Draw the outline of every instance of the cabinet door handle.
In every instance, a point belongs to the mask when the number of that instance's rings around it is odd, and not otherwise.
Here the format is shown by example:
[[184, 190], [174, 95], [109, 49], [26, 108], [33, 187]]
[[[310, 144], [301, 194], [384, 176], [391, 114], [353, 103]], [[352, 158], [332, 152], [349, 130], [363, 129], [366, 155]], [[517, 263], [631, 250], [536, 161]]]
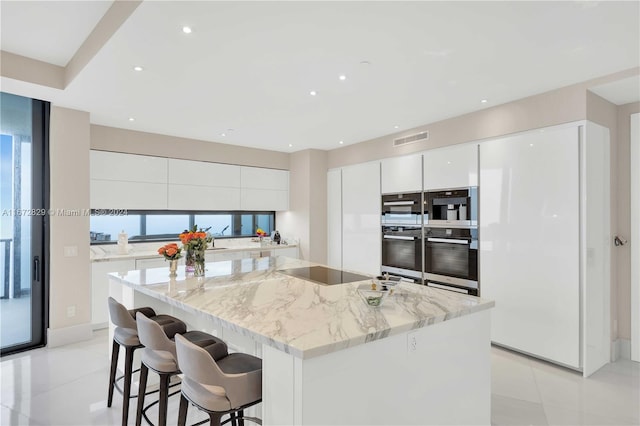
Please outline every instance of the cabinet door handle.
[[427, 238], [427, 241], [430, 242], [449, 243], [458, 244], [469, 244], [468, 240], [455, 239], [437, 238]]

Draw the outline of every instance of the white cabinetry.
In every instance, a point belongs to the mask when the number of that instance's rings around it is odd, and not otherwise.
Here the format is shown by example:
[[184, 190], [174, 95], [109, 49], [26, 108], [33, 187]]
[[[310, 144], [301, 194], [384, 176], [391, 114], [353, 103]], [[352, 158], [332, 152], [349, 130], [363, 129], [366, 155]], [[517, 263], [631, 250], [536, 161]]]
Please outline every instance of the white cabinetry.
[[[169, 261], [162, 256], [151, 258], [143, 258], [135, 260], [135, 269], [147, 269], [156, 268], [169, 267]], [[184, 264], [184, 257], [179, 260], [180, 263]]]
[[[594, 330], [581, 308], [581, 300], [591, 299], [594, 305], [609, 305], [601, 297], [608, 289], [608, 221], [593, 215], [592, 208], [598, 205], [602, 217], [609, 204], [603, 187], [590, 194], [589, 206], [580, 202], [586, 199], [589, 172], [600, 178], [608, 174], [608, 155], [603, 159], [603, 153], [608, 151], [608, 136], [589, 140], [594, 146], [587, 149], [587, 138], [581, 136], [586, 126], [565, 125], [484, 142], [480, 145], [480, 291], [483, 298], [495, 300], [496, 305], [492, 313], [492, 341], [503, 345], [590, 373], [597, 361], [593, 357], [590, 365], [581, 364], [587, 344], [601, 347], [610, 343], [590, 337], [584, 339], [585, 346], [581, 347], [581, 330], [586, 335]], [[581, 273], [582, 262], [592, 263], [591, 272], [598, 275], [597, 284]], [[604, 317], [598, 314], [598, 322]]]
[[154, 210], [194, 210], [213, 211], [217, 210], [278, 211], [289, 210], [289, 171], [214, 163], [99, 151], [91, 150], [91, 181], [90, 208]]
[[478, 186], [478, 143], [471, 143], [440, 148], [424, 152], [424, 190], [434, 190]]
[[168, 208], [172, 210], [240, 210], [240, 166], [185, 160], [169, 159], [168, 172]]
[[269, 210], [279, 211], [288, 210], [289, 206], [289, 172], [284, 170], [265, 169], [252, 167], [241, 167], [241, 192], [240, 205], [242, 210]]
[[384, 159], [381, 163], [381, 190], [382, 194], [393, 193], [418, 192], [422, 191], [423, 182], [422, 171], [422, 155], [407, 156]]
[[342, 168], [342, 268], [348, 270], [379, 275], [381, 264], [381, 242], [380, 217], [381, 213], [380, 172], [380, 162], [372, 162]]
[[119, 209], [167, 209], [167, 159], [165, 158], [98, 151], [92, 150], [90, 154], [90, 208]]
[[136, 263], [135, 259], [127, 259], [125, 260], [101, 261], [94, 261], [92, 264], [92, 287], [91, 298], [92, 302], [91, 321], [93, 329], [105, 328], [108, 326], [109, 318], [107, 301], [109, 294], [109, 282], [107, 274], [111, 272], [120, 272], [124, 275], [128, 271], [136, 269]]
[[327, 246], [328, 250], [327, 257], [327, 265], [331, 267], [341, 269], [342, 267], [342, 169], [334, 169], [328, 171], [327, 178]]

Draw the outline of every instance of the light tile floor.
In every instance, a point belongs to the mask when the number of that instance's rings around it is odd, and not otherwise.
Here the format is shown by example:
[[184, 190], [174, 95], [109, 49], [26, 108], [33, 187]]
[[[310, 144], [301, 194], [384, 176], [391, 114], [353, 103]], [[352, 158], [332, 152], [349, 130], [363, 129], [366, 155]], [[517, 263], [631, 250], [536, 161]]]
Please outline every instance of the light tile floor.
[[[626, 360], [607, 365], [588, 379], [583, 379], [579, 373], [496, 347], [492, 349], [492, 424], [500, 425], [640, 425], [640, 364]], [[109, 358], [108, 351], [109, 345], [107, 331], [95, 332], [93, 340], [57, 348], [43, 348], [2, 358], [0, 365], [0, 425], [120, 425], [121, 397], [116, 393], [112, 408], [106, 408]], [[168, 424], [176, 424], [178, 397], [171, 397]], [[188, 425], [206, 417], [191, 408]], [[135, 400], [132, 400], [129, 423], [134, 424]], [[151, 419], [157, 418], [156, 411], [150, 410]]]

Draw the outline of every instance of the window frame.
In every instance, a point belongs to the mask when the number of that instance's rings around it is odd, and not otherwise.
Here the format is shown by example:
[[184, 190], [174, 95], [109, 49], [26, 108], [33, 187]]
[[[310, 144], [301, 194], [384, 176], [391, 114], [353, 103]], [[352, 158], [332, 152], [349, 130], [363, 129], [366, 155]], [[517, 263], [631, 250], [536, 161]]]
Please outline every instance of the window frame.
[[[126, 212], [126, 215], [140, 215], [140, 229], [141, 233], [146, 233], [146, 217], [149, 215], [189, 215], [189, 228], [192, 228], [197, 223], [195, 217], [199, 215], [231, 215], [233, 227], [241, 222], [242, 215], [253, 215], [253, 227], [256, 228], [256, 215], [269, 215], [272, 226], [272, 230], [276, 229], [276, 211], [244, 211], [240, 210], [222, 211], [173, 210], [142, 210], [120, 209], [114, 209], [114, 217], [119, 213]], [[159, 241], [178, 240], [178, 234], [183, 231], [179, 229], [178, 233], [146, 235], [129, 237], [129, 243], [139, 243]], [[250, 235], [235, 235], [215, 236], [215, 239], [227, 239], [250, 238], [256, 236], [255, 233]], [[90, 245], [102, 245], [117, 244], [117, 238], [106, 241], [100, 241], [90, 240]], [[91, 209], [91, 216], [105, 216], [105, 209]], [[95, 213], [100, 211], [100, 215]]]

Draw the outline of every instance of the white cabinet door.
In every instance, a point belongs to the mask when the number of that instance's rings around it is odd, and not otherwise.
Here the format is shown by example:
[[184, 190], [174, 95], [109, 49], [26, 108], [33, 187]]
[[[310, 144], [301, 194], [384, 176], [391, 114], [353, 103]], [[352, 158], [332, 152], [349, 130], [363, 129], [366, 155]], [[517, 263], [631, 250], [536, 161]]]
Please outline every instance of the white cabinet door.
[[168, 208], [171, 210], [241, 210], [240, 193], [240, 188], [230, 188], [176, 184], [175, 184], [168, 184]]
[[289, 172], [285, 170], [280, 170], [251, 167], [241, 167], [241, 184], [242, 188], [264, 189], [281, 190], [289, 191]]
[[96, 261], [92, 262], [92, 280], [91, 284], [92, 316], [91, 322], [94, 329], [104, 328], [108, 327], [109, 319], [108, 309], [109, 281], [106, 275], [111, 272], [120, 272], [124, 275], [128, 271], [136, 269], [136, 263], [134, 259], [128, 259], [124, 260], [102, 261]]
[[343, 261], [342, 265], [343, 269], [375, 275], [380, 274], [381, 262], [381, 230], [380, 226], [381, 204], [380, 181], [380, 162], [372, 162], [342, 168], [343, 241], [342, 254]]
[[158, 183], [167, 183], [167, 166], [168, 162], [167, 158], [130, 154], [91, 150], [90, 153], [90, 179]]
[[331, 267], [341, 269], [342, 267], [342, 169], [328, 170], [327, 178], [327, 265]]
[[167, 183], [132, 182], [109, 180], [100, 180], [92, 179], [90, 182], [90, 207], [94, 209], [136, 209], [140, 210], [149, 209], [167, 209]]
[[144, 258], [135, 260], [135, 269], [143, 269], [160, 268], [164, 267], [169, 268], [169, 261], [165, 260], [163, 256], [159, 256], [154, 258]]
[[254, 189], [242, 188], [241, 190], [240, 201], [241, 209], [251, 211], [281, 211], [288, 210], [289, 206], [289, 190]]
[[478, 145], [475, 143], [471, 143], [440, 148], [424, 152], [424, 190], [433, 190], [457, 188], [473, 186], [478, 186]]
[[240, 188], [240, 166], [206, 162], [175, 159], [169, 159], [168, 166], [168, 182], [175, 184], [235, 188]]
[[497, 343], [570, 366], [580, 367], [580, 359], [579, 208], [578, 128], [550, 128], [543, 132], [534, 132], [483, 142], [480, 147], [480, 254], [480, 297], [495, 300], [496, 304], [492, 312], [492, 340]]
[[422, 155], [417, 155], [407, 156], [384, 159], [381, 163], [381, 186], [383, 194], [394, 193], [417, 192], [421, 192], [423, 179], [422, 172]]
[[229, 252], [225, 250], [218, 250], [214, 251], [206, 252], [212, 254], [212, 261], [222, 261], [242, 259], [245, 255], [245, 252], [241, 251], [233, 251]]
[[283, 256], [297, 259], [299, 257], [298, 252], [298, 247], [289, 247], [285, 248], [273, 249], [273, 255], [276, 256]]

